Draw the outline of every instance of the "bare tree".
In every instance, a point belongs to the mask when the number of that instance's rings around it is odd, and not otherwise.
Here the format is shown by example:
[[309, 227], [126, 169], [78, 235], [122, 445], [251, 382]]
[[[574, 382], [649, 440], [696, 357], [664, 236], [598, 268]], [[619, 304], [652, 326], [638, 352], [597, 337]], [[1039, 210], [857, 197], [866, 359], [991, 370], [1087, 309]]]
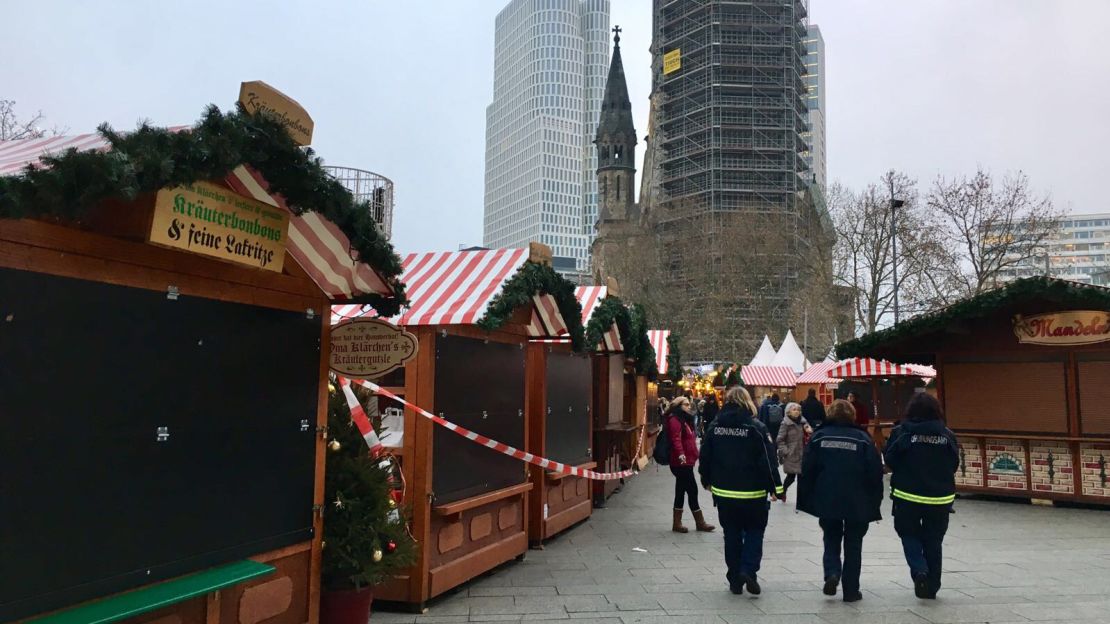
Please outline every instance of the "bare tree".
[[[834, 268], [837, 283], [853, 291], [856, 325], [862, 332], [871, 332], [893, 319], [895, 292], [897, 287], [902, 311], [913, 312], [931, 308], [939, 298], [937, 290], [945, 287], [931, 273], [937, 265], [948, 265], [946, 248], [918, 195], [915, 180], [902, 173], [891, 171], [882, 176], [881, 181], [857, 192], [837, 184], [830, 186], [827, 202], [836, 228], [837, 238], [834, 254]], [[890, 204], [891, 188], [894, 196], [903, 201], [896, 214]], [[895, 284], [895, 263], [897, 263], [897, 284]]]
[[957, 260], [942, 267], [945, 281], [954, 297], [975, 295], [995, 286], [1006, 269], [1024, 263], [1044, 252], [1045, 244], [1058, 232], [1063, 214], [1057, 210], [1048, 195], [1038, 195], [1030, 189], [1028, 177], [1020, 171], [1004, 176], [1000, 181], [980, 168], [973, 176], [938, 177], [927, 195], [927, 204], [940, 219], [947, 236], [950, 255]]
[[34, 138], [40, 138], [46, 136], [55, 136], [61, 134], [66, 130], [55, 127], [48, 129], [44, 129], [39, 126], [46, 119], [40, 110], [29, 118], [20, 119], [15, 110], [16, 101], [0, 99], [0, 140], [14, 140]]

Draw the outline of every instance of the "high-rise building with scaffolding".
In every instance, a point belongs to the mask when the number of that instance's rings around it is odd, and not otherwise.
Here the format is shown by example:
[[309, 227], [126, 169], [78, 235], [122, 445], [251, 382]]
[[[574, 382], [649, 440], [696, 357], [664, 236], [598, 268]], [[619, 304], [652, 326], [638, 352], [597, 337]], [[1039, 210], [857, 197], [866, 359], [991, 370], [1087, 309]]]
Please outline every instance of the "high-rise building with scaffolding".
[[[803, 275], [802, 257], [812, 240], [813, 223], [820, 218], [806, 198], [811, 178], [805, 161], [807, 120], [805, 71], [807, 0], [655, 0], [655, 37], [657, 114], [652, 121], [652, 158], [659, 162], [651, 214], [661, 246], [663, 272], [678, 294], [694, 301], [709, 300], [713, 290], [735, 290], [717, 314], [726, 315], [721, 332], [705, 332], [697, 307], [671, 325], [684, 336], [684, 350], [700, 361], [714, 361], [743, 351], [751, 337], [785, 330], [792, 321], [791, 299]], [[706, 277], [742, 273], [754, 278], [742, 285]]]

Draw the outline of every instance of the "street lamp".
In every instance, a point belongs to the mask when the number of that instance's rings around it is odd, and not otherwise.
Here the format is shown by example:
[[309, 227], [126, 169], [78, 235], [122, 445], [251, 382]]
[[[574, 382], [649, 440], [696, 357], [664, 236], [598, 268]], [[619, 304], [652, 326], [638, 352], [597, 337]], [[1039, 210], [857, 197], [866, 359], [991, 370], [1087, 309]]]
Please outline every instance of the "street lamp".
[[890, 177], [890, 198], [889, 202], [891, 213], [891, 234], [892, 256], [893, 293], [894, 321], [896, 325], [899, 321], [899, 286], [897, 270], [898, 263], [896, 241], [896, 209], [905, 206], [905, 201], [894, 198], [894, 183], [893, 174]]

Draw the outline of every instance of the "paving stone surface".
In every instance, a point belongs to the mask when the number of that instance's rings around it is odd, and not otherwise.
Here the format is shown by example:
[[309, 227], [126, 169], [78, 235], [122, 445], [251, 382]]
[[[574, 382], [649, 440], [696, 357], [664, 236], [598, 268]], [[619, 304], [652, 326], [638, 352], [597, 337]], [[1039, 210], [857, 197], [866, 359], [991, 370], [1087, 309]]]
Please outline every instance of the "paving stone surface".
[[[530, 550], [524, 562], [511, 562], [430, 603], [425, 614], [375, 612], [370, 623], [493, 622], [600, 622], [608, 624], [910, 624], [1048, 622], [1075, 624], [1110, 623], [1110, 510], [1055, 508], [977, 499], [958, 499], [945, 544], [944, 586], [935, 602], [916, 599], [891, 521], [889, 499], [883, 502], [884, 520], [872, 524], [864, 542], [862, 601], [850, 604], [822, 595], [821, 537], [816, 518], [794, 512], [792, 491], [789, 504], [774, 503], [767, 532], [759, 597], [733, 595], [726, 590], [721, 532], [676, 534], [669, 531], [674, 477], [652, 464], [610, 499], [605, 509], [595, 509], [592, 518], [550, 541], [543, 550]], [[703, 491], [701, 500], [709, 522], [717, 521], [709, 496]]]

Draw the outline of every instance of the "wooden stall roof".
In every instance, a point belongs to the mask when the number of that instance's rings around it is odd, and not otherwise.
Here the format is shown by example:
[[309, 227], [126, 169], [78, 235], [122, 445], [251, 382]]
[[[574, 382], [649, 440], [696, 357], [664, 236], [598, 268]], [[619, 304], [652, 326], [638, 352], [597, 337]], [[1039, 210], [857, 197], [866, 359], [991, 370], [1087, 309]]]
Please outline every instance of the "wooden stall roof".
[[862, 378], [885, 377], [920, 377], [929, 379], [936, 377], [936, 370], [929, 366], [916, 364], [897, 364], [884, 360], [878, 360], [871, 358], [851, 358], [837, 362], [825, 372], [829, 378]]
[[[587, 327], [594, 314], [601, 306], [602, 301], [608, 296], [608, 288], [603, 286], [577, 286], [575, 290], [575, 296], [582, 308], [582, 325]], [[602, 336], [602, 340], [597, 346], [597, 351], [604, 353], [618, 353], [624, 350], [618, 326], [615, 321]], [[570, 340], [562, 337], [562, 339], [542, 339], [541, 342], [566, 343]]]
[[668, 341], [671, 331], [669, 330], [649, 330], [647, 333], [650, 344], [654, 348], [659, 375], [666, 375], [668, 372], [668, 360], [670, 348]]
[[1003, 286], [959, 301], [938, 311], [917, 316], [887, 328], [838, 344], [835, 350], [840, 357], [879, 356], [898, 361], [911, 354], [898, 351], [905, 343], [943, 333], [957, 323], [986, 317], [1007, 310], [1034, 312], [1046, 311], [1050, 309], [1087, 308], [1103, 310], [1110, 309], [1110, 288], [1043, 276], [1018, 279]]
[[[485, 317], [490, 306], [502, 292], [505, 287], [530, 260], [530, 250], [526, 248], [513, 249], [479, 249], [450, 252], [430, 252], [410, 253], [404, 256], [401, 280], [407, 285], [409, 305], [389, 321], [403, 326], [475, 325]], [[532, 313], [528, 331], [529, 336], [539, 338], [558, 338], [568, 335], [568, 326], [553, 295], [537, 291], [532, 296]], [[374, 313], [368, 305], [346, 304], [332, 306], [332, 324]]]
[[[291, 212], [288, 251], [297, 263], [331, 300], [348, 300], [371, 294], [390, 296], [395, 294], [390, 282], [373, 267], [352, 257], [350, 240], [337, 226], [317, 212], [306, 211], [300, 216], [291, 211], [283, 198], [269, 191], [270, 186], [257, 170], [249, 166], [239, 165], [222, 181], [236, 192]], [[0, 141], [0, 176], [17, 176], [28, 167], [38, 168], [45, 167], [42, 158], [62, 155], [70, 150], [81, 152], [108, 152], [113, 147], [105, 136], [99, 133], [77, 135], [4, 141]], [[172, 132], [185, 132], [190, 129], [186, 126], [166, 128]]]

